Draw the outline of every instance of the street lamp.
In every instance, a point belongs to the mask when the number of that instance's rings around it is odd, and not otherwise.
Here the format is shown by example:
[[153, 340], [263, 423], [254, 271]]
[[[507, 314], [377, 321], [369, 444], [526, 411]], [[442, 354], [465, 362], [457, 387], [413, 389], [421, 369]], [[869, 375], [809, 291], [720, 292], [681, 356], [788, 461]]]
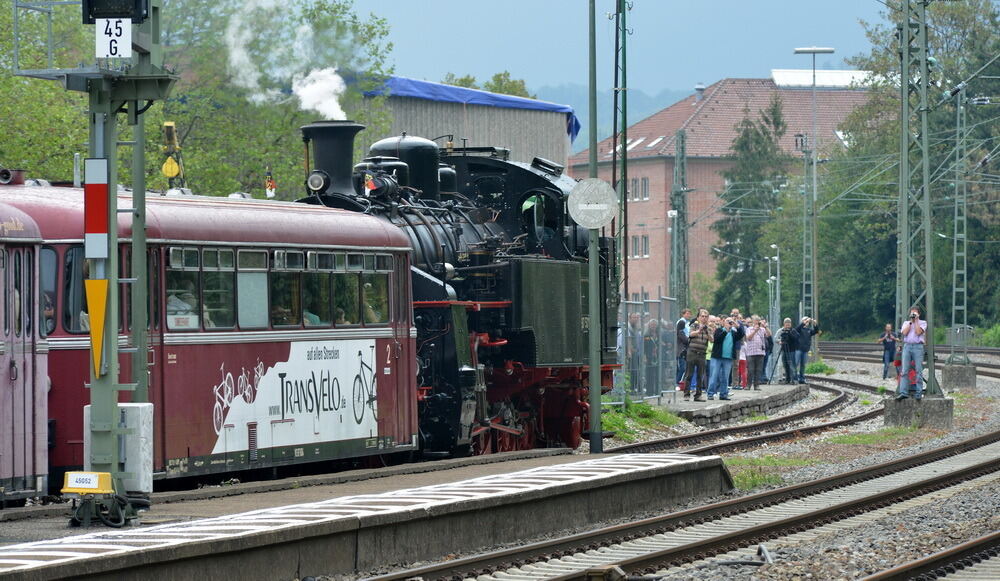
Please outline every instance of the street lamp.
[[775, 305], [775, 309], [773, 317], [772, 324], [776, 324], [777, 319], [780, 317], [781, 299], [781, 282], [780, 277], [781, 273], [780, 268], [780, 249], [777, 244], [771, 244], [770, 247], [776, 251], [776, 254], [773, 258], [776, 264]]
[[[806, 204], [809, 210], [809, 224], [811, 231], [811, 237], [804, 237], [804, 243], [809, 242], [808, 258], [804, 256], [804, 262], [808, 261], [809, 269], [803, 269], [803, 299], [806, 315], [814, 319], [819, 319], [818, 296], [816, 284], [817, 259], [816, 252], [817, 235], [816, 214], [816, 205], [818, 197], [817, 168], [817, 152], [819, 145], [817, 140], [816, 119], [816, 54], [834, 54], [834, 47], [810, 47], [794, 48], [794, 54], [812, 54], [812, 135], [810, 151], [812, 170], [812, 197], [806, 196]], [[817, 338], [814, 353], [818, 359], [819, 353], [819, 342]]]

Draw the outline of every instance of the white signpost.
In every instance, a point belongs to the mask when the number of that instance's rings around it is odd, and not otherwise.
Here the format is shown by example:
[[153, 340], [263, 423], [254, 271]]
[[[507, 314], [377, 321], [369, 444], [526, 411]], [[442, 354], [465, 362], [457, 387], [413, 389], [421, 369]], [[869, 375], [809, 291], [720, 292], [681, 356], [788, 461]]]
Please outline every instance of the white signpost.
[[601, 326], [599, 250], [599, 229], [610, 224], [618, 213], [618, 196], [614, 189], [605, 181], [595, 178], [589, 178], [580, 181], [572, 190], [568, 202], [568, 209], [571, 217], [580, 225], [589, 229], [588, 272], [589, 323], [588, 327], [589, 343], [588, 371], [590, 390], [589, 396], [590, 410], [590, 453], [601, 453], [603, 449], [603, 431], [601, 427], [601, 349], [600, 345], [602, 328]]
[[96, 43], [96, 58], [100, 59], [115, 58], [132, 58], [132, 24], [130, 19], [96, 19], [95, 25]]

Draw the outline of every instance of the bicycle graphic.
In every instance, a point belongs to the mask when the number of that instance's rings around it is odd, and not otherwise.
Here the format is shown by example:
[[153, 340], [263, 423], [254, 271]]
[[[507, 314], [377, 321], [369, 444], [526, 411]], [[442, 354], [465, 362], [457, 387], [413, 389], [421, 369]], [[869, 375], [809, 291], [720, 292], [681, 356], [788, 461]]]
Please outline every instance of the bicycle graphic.
[[[375, 374], [372, 367], [364, 362], [362, 350], [358, 352], [360, 364], [360, 369], [354, 380], [352, 395], [354, 417], [357, 424], [361, 424], [365, 416], [366, 408], [370, 408], [373, 419], [377, 419], [376, 399], [377, 387]], [[374, 362], [374, 346], [371, 347], [373, 364]]]
[[[230, 407], [232, 402], [238, 395], [248, 404], [252, 404], [255, 400], [264, 371], [264, 364], [259, 360], [252, 370], [243, 368], [238, 378], [234, 380], [232, 373], [225, 371], [225, 362], [220, 367], [220, 371], [223, 375], [221, 382], [213, 388], [215, 399], [213, 410], [213, 423], [216, 433], [220, 435], [224, 426], [225, 412]], [[251, 371], [253, 375], [251, 380]]]

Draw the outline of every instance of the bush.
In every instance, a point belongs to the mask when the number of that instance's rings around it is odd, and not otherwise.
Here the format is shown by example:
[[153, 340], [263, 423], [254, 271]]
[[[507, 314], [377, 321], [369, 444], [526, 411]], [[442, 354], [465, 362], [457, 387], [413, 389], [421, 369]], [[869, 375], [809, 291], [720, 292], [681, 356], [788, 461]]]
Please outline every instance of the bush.
[[981, 334], [977, 343], [982, 346], [993, 347], [1000, 347], [1000, 323], [987, 329]]
[[806, 373], [811, 375], [820, 374], [830, 375], [836, 373], [836, 370], [832, 367], [821, 361], [815, 361], [807, 364], [805, 369]]

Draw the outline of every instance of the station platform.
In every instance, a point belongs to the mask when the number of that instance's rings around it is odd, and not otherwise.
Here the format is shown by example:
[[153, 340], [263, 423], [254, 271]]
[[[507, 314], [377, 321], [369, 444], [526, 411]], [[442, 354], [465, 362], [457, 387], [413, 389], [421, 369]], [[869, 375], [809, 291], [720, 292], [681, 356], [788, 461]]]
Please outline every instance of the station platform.
[[760, 390], [729, 390], [730, 401], [716, 399], [703, 402], [695, 402], [691, 400], [684, 400], [682, 392], [666, 392], [662, 405], [675, 414], [696, 425], [707, 427], [722, 423], [756, 415], [766, 415], [771, 411], [794, 403], [808, 396], [809, 390], [807, 385], [768, 384], [760, 386]]
[[231, 579], [296, 579], [311, 575], [346, 575], [383, 566], [471, 551], [655, 510], [666, 509], [694, 499], [717, 495], [733, 487], [730, 477], [719, 456], [702, 457], [679, 454], [574, 455], [567, 453], [529, 456], [508, 462], [461, 464], [442, 470], [402, 473], [388, 469], [383, 477], [217, 498], [169, 502], [154, 497], [153, 509], [143, 514], [143, 526], [123, 528], [68, 529], [66, 515], [0, 523], [0, 579]]

